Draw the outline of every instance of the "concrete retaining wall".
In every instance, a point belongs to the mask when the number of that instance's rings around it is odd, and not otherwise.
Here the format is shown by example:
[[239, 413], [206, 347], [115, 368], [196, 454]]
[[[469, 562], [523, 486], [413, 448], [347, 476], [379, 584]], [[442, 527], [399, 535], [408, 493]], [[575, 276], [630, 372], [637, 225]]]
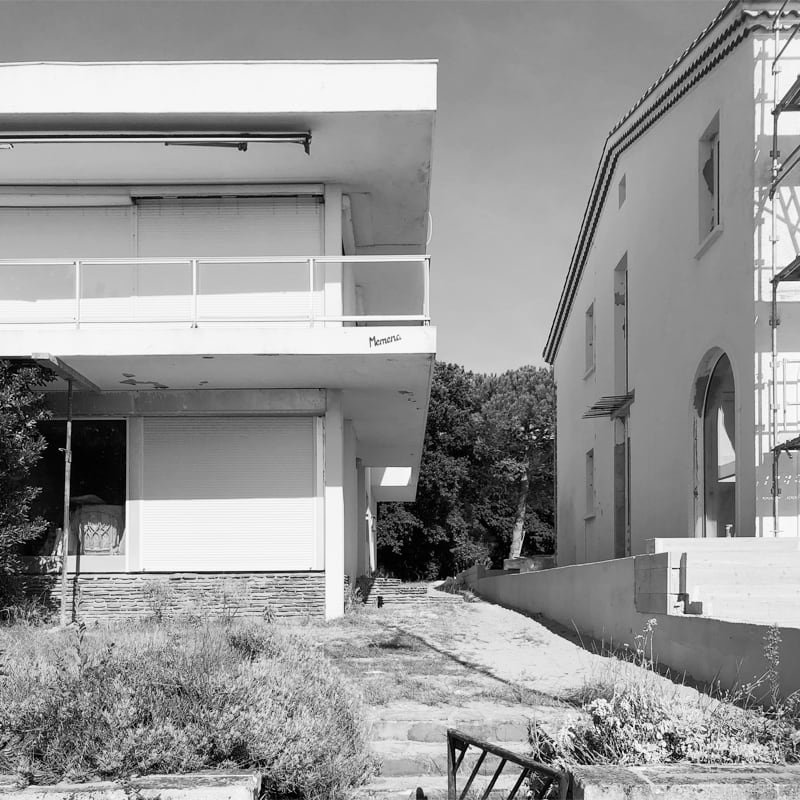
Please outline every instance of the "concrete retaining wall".
[[[767, 668], [763, 653], [764, 637], [769, 627], [765, 625], [726, 621], [707, 617], [636, 610], [636, 560], [643, 556], [557, 568], [538, 572], [484, 578], [478, 566], [461, 574], [476, 594], [501, 605], [530, 614], [539, 614], [613, 647], [634, 643], [634, 638], [651, 618], [657, 619], [653, 650], [659, 662], [679, 674], [684, 673], [701, 682], [719, 681], [723, 688], [732, 688], [764, 674]], [[800, 628], [786, 627], [781, 629], [782, 643], [780, 664], [781, 688], [784, 695], [800, 689]], [[674, 584], [674, 577], [668, 570], [663, 572], [665, 594]]]
[[576, 800], [653, 800], [664, 798], [678, 798], [685, 800], [794, 800], [800, 798], [800, 769], [796, 766], [764, 765], [719, 765], [678, 764], [665, 766], [642, 767], [592, 766], [571, 768], [571, 785], [567, 797]]
[[[228, 615], [258, 617], [271, 614], [281, 617], [307, 616], [324, 617], [325, 595], [324, 572], [292, 573], [108, 573], [86, 574], [70, 579], [68, 586], [69, 598], [77, 618], [85, 621], [108, 620], [150, 616], [157, 613], [168, 615], [177, 613], [198, 614], [210, 616]], [[53, 574], [23, 576], [20, 581], [26, 594], [39, 597], [54, 607], [60, 604], [60, 576]]]

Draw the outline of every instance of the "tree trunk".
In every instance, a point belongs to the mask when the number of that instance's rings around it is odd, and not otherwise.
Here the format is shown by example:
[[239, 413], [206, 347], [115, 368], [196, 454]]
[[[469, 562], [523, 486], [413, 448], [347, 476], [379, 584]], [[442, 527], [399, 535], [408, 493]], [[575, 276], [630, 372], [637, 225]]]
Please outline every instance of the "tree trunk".
[[520, 556], [524, 540], [525, 532], [524, 527], [529, 487], [529, 481], [527, 471], [526, 471], [520, 482], [514, 525], [512, 535], [512, 540], [509, 554], [509, 558], [517, 558]]

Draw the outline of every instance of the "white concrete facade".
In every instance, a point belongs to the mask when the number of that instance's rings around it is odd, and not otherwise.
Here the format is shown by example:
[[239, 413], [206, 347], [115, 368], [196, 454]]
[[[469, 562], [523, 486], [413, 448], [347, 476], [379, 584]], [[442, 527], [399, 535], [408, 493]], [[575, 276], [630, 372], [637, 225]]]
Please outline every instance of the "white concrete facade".
[[[545, 355], [554, 366], [558, 408], [557, 481], [558, 566], [643, 554], [647, 539], [704, 536], [797, 536], [800, 513], [797, 462], [783, 455], [778, 462], [777, 530], [772, 518], [772, 447], [799, 435], [800, 326], [793, 309], [799, 296], [788, 283], [780, 290], [777, 370], [778, 426], [772, 424], [771, 277], [797, 257], [797, 176], [791, 174], [775, 195], [777, 246], [772, 254], [772, 204], [769, 198], [772, 134], [774, 33], [769, 32], [779, 3], [730, 4], [611, 133]], [[783, 97], [796, 78], [800, 46], [793, 40], [779, 62], [777, 97]], [[800, 116], [785, 112], [780, 121], [779, 149], [785, 160], [796, 144]], [[779, 21], [779, 49], [798, 22], [793, 9]], [[714, 391], [725, 397], [714, 406]], [[583, 417], [593, 405], [597, 416]], [[713, 152], [715, 170], [707, 170]]]
[[[437, 337], [430, 323], [427, 228], [432, 126], [436, 102], [435, 62], [168, 62], [162, 63], [0, 65], [0, 119], [7, 137], [0, 194], [0, 348], [0, 358], [52, 360], [60, 374], [47, 391], [56, 421], [65, 418], [67, 378], [74, 378], [73, 418], [80, 420], [125, 421], [124, 541], [112, 554], [83, 553], [69, 563], [84, 572], [324, 572], [326, 617], [343, 614], [346, 581], [376, 570], [375, 516], [379, 499], [414, 499]], [[211, 133], [225, 140], [221, 148], [181, 140]], [[301, 142], [267, 141], [272, 132], [299, 131]]]

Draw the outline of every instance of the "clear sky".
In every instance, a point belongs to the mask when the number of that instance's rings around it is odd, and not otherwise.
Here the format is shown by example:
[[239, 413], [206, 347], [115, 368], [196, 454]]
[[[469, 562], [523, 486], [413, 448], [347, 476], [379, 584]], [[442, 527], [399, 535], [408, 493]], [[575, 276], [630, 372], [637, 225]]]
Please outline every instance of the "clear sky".
[[724, 5], [724, 0], [299, 0], [0, 0], [0, 57], [1, 61], [64, 60], [435, 58], [440, 61], [437, 117], [432, 172], [432, 313], [439, 332], [439, 358], [479, 371], [496, 372], [529, 363], [539, 363], [606, 133]]

